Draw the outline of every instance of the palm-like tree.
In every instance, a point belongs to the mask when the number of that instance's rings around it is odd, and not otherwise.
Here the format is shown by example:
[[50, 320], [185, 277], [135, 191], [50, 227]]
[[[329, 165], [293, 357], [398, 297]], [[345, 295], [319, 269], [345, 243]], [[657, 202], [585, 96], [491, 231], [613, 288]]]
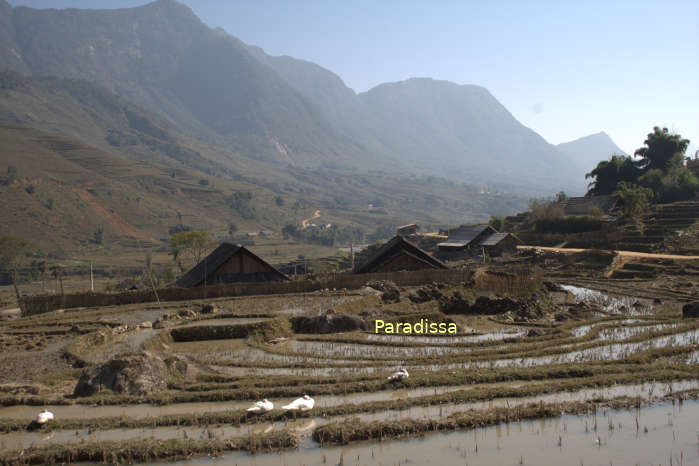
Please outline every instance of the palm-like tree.
[[661, 128], [656, 126], [644, 142], [645, 146], [638, 149], [633, 154], [642, 159], [636, 163], [645, 172], [649, 170], [656, 169], [666, 172], [674, 166], [679, 166], [683, 164], [684, 156], [690, 141], [682, 138], [679, 134], [669, 132], [668, 127]]

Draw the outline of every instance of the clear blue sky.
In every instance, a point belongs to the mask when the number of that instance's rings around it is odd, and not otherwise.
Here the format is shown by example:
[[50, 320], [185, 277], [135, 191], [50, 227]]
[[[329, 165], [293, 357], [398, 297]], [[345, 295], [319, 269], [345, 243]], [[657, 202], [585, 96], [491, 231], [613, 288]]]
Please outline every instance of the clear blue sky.
[[[692, 140], [691, 153], [699, 148], [699, 0], [657, 2], [637, 0], [621, 1], [523, 1], [313, 0], [184, 0], [208, 26], [219, 26], [245, 42], [260, 46], [271, 55], [287, 55], [312, 61], [338, 74], [347, 85], [359, 93], [383, 82], [403, 80], [412, 77], [431, 77], [463, 84], [479, 84], [489, 89], [521, 122], [535, 130], [554, 144], [604, 130], [628, 153], [639, 147], [654, 125], [667, 126]], [[10, 0], [11, 4], [43, 8], [108, 8], [129, 7], [148, 3], [143, 0]]]

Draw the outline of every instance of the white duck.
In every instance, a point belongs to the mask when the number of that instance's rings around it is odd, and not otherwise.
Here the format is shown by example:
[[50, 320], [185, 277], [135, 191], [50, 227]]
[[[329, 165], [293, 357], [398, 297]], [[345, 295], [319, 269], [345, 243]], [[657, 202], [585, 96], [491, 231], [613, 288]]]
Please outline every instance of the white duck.
[[402, 368], [388, 377], [389, 382], [390, 381], [400, 381], [409, 377], [409, 374], [407, 370], [403, 368]]
[[42, 425], [46, 424], [49, 421], [54, 419], [54, 414], [47, 410], [45, 409], [39, 413], [36, 418], [35, 421], [37, 424]]
[[261, 401], [258, 401], [251, 407], [246, 410], [251, 413], [260, 414], [265, 413], [272, 410], [274, 406], [272, 402], [265, 399]]
[[314, 406], [314, 399], [305, 394], [304, 396], [293, 401], [287, 405], [283, 406], [283, 409], [297, 411], [307, 411], [311, 410]]

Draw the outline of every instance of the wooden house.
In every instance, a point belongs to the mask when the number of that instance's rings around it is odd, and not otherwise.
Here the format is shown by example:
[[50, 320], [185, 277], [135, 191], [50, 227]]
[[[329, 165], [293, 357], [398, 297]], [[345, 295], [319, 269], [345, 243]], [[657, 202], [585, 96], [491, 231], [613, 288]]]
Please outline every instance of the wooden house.
[[511, 233], [493, 233], [480, 243], [481, 250], [491, 257], [496, 257], [516, 252], [517, 245], [521, 244], [521, 240]]
[[447, 231], [448, 237], [446, 241], [437, 244], [438, 252], [436, 256], [443, 260], [450, 259], [457, 259], [466, 257], [472, 248], [476, 249], [485, 238], [498, 232], [488, 225], [475, 225], [471, 226], [463, 225]]
[[243, 246], [224, 242], [176, 282], [176, 286], [187, 288], [223, 283], [283, 281], [290, 279]]
[[428, 253], [398, 234], [386, 243], [370, 257], [355, 268], [355, 273], [375, 273], [384, 272], [407, 271], [429, 269], [445, 269], [448, 267]]

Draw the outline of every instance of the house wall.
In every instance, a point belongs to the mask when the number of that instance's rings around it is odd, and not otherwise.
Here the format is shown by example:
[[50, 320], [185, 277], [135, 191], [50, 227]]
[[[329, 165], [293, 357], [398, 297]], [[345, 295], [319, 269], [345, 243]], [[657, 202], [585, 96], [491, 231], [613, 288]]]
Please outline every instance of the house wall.
[[213, 283], [248, 282], [263, 281], [279, 281], [281, 278], [272, 267], [258, 260], [254, 257], [244, 251], [240, 251], [232, 256], [228, 261], [221, 266], [210, 276]]
[[401, 252], [400, 254], [381, 264], [377, 269], [371, 272], [379, 272], [383, 273], [388, 272], [407, 271], [420, 270], [434, 268], [424, 262], [418, 260], [412, 256]]
[[511, 236], [507, 236], [495, 246], [485, 246], [486, 253], [492, 257], [496, 257], [505, 254], [510, 254], [515, 252], [517, 247], [519, 243], [515, 237]]

